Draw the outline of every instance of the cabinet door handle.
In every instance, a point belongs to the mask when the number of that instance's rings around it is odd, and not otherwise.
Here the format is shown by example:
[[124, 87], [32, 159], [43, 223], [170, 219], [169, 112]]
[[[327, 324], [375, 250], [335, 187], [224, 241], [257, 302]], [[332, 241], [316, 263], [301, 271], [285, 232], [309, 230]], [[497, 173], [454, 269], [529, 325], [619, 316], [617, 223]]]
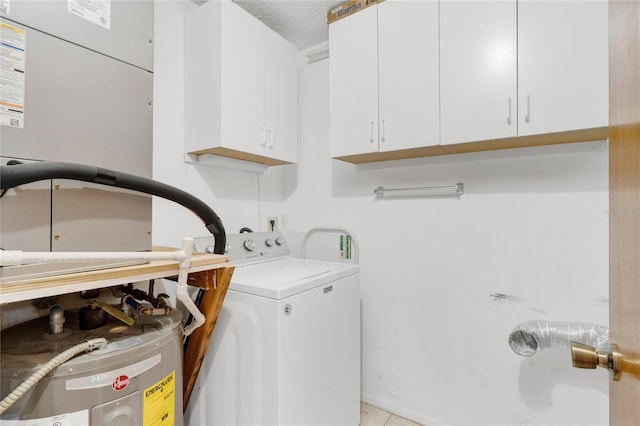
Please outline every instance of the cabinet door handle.
[[266, 128], [264, 125], [260, 125], [259, 127], [262, 131], [262, 142], [259, 144], [264, 148], [266, 145]]
[[370, 143], [372, 143], [374, 142], [373, 135], [374, 120], [370, 120]]
[[381, 141], [384, 142], [386, 141], [385, 132], [385, 121], [383, 118], [382, 123], [382, 128]]
[[508, 111], [507, 124], [510, 125], [511, 125], [512, 121], [512, 112], [511, 97], [508, 97]]
[[530, 121], [530, 97], [528, 93], [526, 96], [526, 114], [524, 118], [525, 120], [525, 122], [529, 123]]
[[269, 143], [267, 146], [268, 148], [272, 150], [273, 148], [274, 143], [273, 138], [273, 129], [271, 128], [267, 128], [267, 130], [269, 134]]

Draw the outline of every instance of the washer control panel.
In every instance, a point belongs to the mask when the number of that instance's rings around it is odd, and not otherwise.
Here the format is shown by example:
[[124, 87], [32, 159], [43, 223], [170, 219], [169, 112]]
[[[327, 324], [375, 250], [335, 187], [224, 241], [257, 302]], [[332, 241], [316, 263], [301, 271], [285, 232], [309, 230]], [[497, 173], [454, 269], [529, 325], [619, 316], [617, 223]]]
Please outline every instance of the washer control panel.
[[[267, 260], [280, 257], [285, 257], [290, 255], [290, 250], [284, 235], [280, 232], [274, 231], [272, 232], [247, 232], [239, 234], [228, 234], [225, 250], [225, 254], [229, 257], [230, 261], [236, 264], [256, 261]], [[194, 251], [213, 253], [213, 236], [194, 237]]]

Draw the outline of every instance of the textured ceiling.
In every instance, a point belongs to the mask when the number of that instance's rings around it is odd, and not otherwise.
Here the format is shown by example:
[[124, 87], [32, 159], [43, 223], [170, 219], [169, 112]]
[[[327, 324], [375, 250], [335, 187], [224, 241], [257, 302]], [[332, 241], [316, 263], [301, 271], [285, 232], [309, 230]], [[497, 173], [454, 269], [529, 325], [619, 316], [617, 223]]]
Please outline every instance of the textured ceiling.
[[300, 50], [313, 46], [324, 41], [328, 40], [327, 11], [335, 6], [343, 3], [345, 1], [327, 0], [232, 0], [236, 3], [292, 43]]

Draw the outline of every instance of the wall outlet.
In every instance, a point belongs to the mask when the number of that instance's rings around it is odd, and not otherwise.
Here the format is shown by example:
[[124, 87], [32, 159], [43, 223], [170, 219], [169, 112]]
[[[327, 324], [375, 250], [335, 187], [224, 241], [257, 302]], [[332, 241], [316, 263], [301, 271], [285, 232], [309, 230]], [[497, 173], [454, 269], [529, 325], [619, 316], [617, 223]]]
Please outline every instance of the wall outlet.
[[279, 231], [279, 228], [278, 217], [268, 217], [267, 220], [267, 231]]

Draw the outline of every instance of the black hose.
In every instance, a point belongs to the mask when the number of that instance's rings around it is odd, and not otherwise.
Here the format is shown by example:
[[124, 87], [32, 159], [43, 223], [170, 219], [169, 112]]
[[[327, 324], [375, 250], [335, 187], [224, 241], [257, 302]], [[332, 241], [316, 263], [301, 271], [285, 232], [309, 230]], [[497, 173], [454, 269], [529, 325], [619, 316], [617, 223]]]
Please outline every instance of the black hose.
[[[6, 165], [8, 166], [20, 164], [24, 164], [22, 162], [18, 160], [13, 159], [8, 161], [7, 161]], [[0, 193], [0, 198], [2, 198], [6, 193], [9, 188], [4, 188], [6, 189], [2, 189]]]
[[224, 227], [219, 217], [209, 206], [197, 198], [186, 192], [166, 184], [138, 176], [82, 164], [59, 162], [36, 162], [25, 164], [16, 164], [9, 167], [0, 165], [0, 190], [10, 189], [20, 185], [47, 179], [66, 179], [82, 181], [122, 188], [157, 196], [173, 201], [192, 211], [204, 222], [206, 228], [215, 237], [214, 248], [214, 254], [224, 254], [226, 242], [226, 235]]

